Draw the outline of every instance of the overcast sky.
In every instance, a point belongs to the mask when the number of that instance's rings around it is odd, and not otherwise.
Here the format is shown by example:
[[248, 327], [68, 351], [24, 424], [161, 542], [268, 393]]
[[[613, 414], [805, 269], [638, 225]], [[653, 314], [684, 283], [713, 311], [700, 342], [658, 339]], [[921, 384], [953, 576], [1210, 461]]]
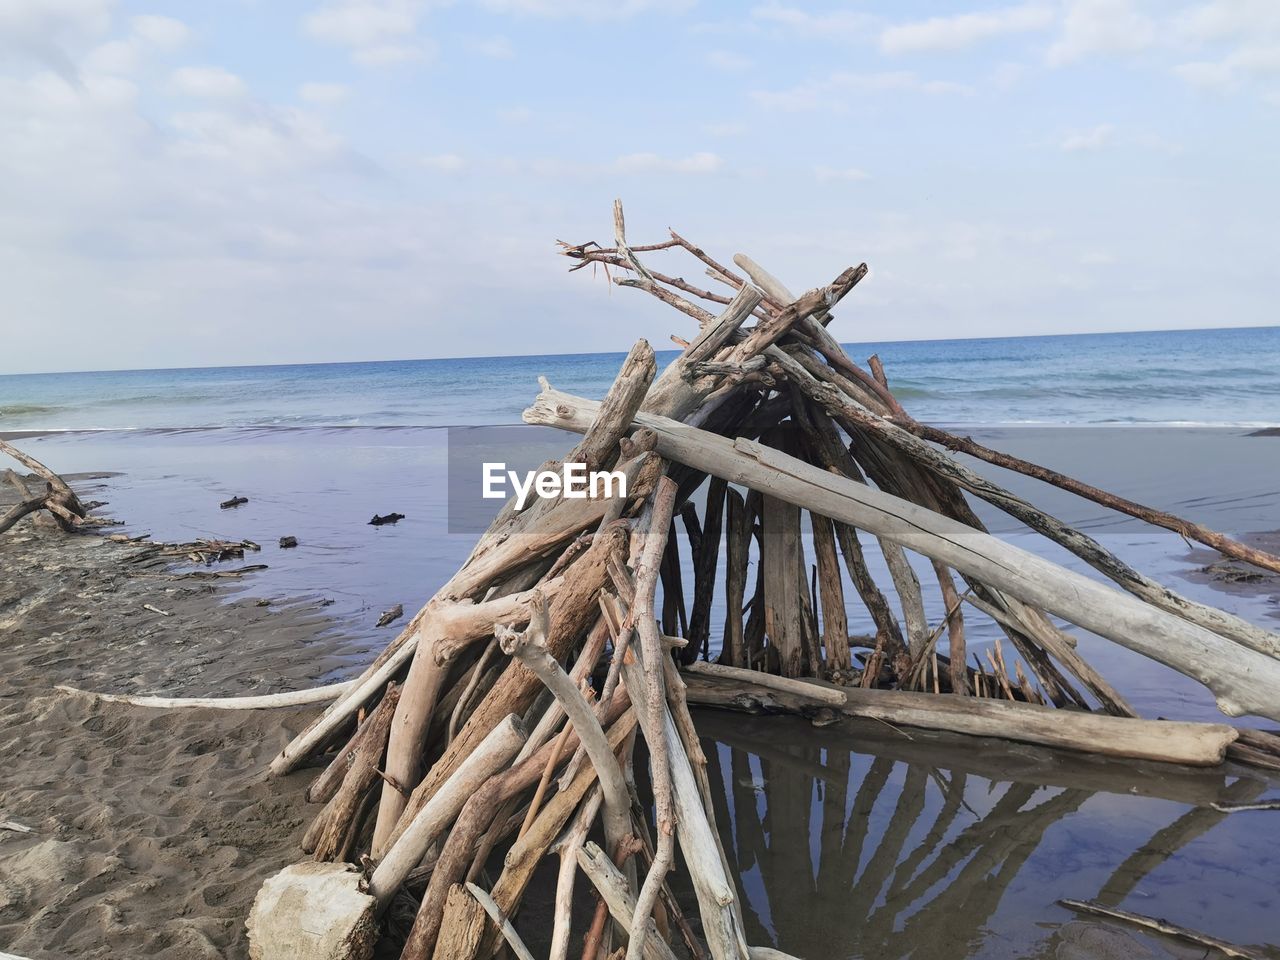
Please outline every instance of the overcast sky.
[[[624, 198], [632, 242], [663, 239], [669, 225], [724, 258], [745, 250], [799, 291], [865, 259], [872, 273], [851, 297], [836, 330], [844, 341], [1276, 324], [1280, 207], [1280, 1], [1070, 0], [969, 8], [956, 3], [719, 3], [706, 0], [386, 0], [158, 2], [95, 0], [0, 0], [0, 372], [622, 350], [641, 334], [659, 344], [689, 328], [670, 309], [583, 272], [567, 276], [553, 241], [608, 240], [612, 197]], [[696, 265], [669, 261], [671, 271], [696, 276]]]

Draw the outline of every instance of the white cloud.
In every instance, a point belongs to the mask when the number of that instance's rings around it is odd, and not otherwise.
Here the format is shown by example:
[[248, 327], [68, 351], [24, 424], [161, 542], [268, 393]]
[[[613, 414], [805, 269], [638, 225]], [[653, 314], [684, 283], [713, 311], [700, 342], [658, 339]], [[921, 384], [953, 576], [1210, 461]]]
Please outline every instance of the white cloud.
[[171, 53], [182, 47], [190, 37], [190, 30], [183, 22], [172, 18], [159, 16], [140, 16], [132, 18], [130, 34], [123, 38], [110, 40], [95, 47], [87, 54], [81, 66], [87, 71], [121, 75], [130, 74], [139, 68], [145, 58], [152, 53]]
[[320, 41], [348, 48], [353, 61], [366, 66], [383, 66], [422, 60], [434, 53], [434, 45], [417, 36], [419, 21], [424, 11], [424, 3], [419, 0], [333, 0], [304, 18], [304, 27], [307, 33]]
[[626, 19], [642, 14], [681, 13], [692, 7], [696, 0], [611, 0], [607, 3], [596, 0], [480, 0], [481, 6], [497, 13], [553, 18], [572, 18], [597, 21]]
[[863, 169], [854, 167], [836, 168], [821, 165], [814, 168], [814, 172], [817, 179], [824, 182], [837, 181], [851, 182], [864, 181], [870, 179], [870, 174]]
[[248, 88], [244, 81], [237, 75], [219, 67], [185, 67], [175, 70], [171, 75], [171, 83], [178, 92], [189, 96], [212, 99], [220, 99], [240, 97], [247, 93]]
[[332, 105], [345, 101], [350, 95], [350, 88], [343, 84], [320, 82], [308, 82], [300, 85], [298, 89], [299, 98], [306, 102], [318, 105]]
[[883, 53], [894, 54], [959, 50], [998, 36], [1042, 30], [1051, 26], [1055, 20], [1054, 10], [1042, 4], [1033, 3], [1001, 9], [945, 16], [887, 27], [880, 35], [879, 44]]
[[1115, 131], [1114, 125], [1109, 124], [1100, 124], [1088, 130], [1075, 132], [1067, 136], [1060, 144], [1060, 149], [1066, 152], [1088, 151], [1100, 149], [1112, 141]]
[[840, 10], [817, 13], [798, 7], [788, 6], [776, 1], [753, 8], [750, 15], [754, 21], [777, 26], [803, 36], [825, 39], [867, 38], [871, 35], [877, 22], [874, 16], [851, 10]]
[[757, 91], [752, 96], [762, 107], [784, 110], [846, 109], [854, 98], [872, 93], [902, 92], [938, 95], [967, 94], [973, 92], [968, 86], [948, 81], [926, 80], [911, 72], [899, 71], [864, 74], [839, 71], [824, 78], [779, 91]]
[[131, 22], [133, 34], [140, 39], [163, 51], [173, 51], [183, 46], [190, 38], [190, 31], [186, 24], [179, 20], [170, 17], [155, 15], [143, 15], [134, 17]]
[[466, 162], [463, 157], [452, 153], [441, 154], [421, 157], [418, 162], [421, 166], [445, 173], [454, 173], [462, 171], [466, 166]]
[[1061, 34], [1048, 49], [1047, 60], [1051, 66], [1062, 66], [1095, 54], [1121, 54], [1138, 52], [1149, 47], [1156, 40], [1156, 26], [1150, 19], [1136, 9], [1131, 0], [1069, 0], [1063, 20]]
[[738, 72], [748, 69], [754, 65], [754, 61], [747, 57], [731, 51], [723, 50], [711, 50], [706, 55], [706, 60], [714, 68], [728, 72]]
[[258, 105], [250, 109], [234, 112], [211, 110], [180, 113], [171, 117], [171, 125], [177, 136], [170, 146], [171, 154], [182, 159], [210, 161], [219, 168], [236, 170], [242, 175], [255, 177], [325, 166], [350, 166], [350, 155], [342, 138], [331, 131], [316, 117], [303, 111]]
[[613, 164], [613, 169], [623, 174], [650, 173], [706, 174], [718, 172], [723, 166], [723, 159], [715, 153], [701, 152], [682, 158], [666, 158], [654, 153], [642, 152], [619, 157]]

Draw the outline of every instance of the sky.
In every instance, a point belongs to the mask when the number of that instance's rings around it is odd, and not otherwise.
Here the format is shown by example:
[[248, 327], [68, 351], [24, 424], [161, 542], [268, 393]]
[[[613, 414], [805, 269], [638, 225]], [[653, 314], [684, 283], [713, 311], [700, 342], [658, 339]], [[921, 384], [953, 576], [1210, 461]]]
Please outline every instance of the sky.
[[[709, 0], [149, 0], [0, 0], [0, 373], [624, 350], [641, 335], [662, 348], [691, 325], [671, 309], [588, 270], [569, 275], [554, 242], [610, 241], [612, 199], [623, 198], [633, 244], [665, 239], [671, 226], [724, 261], [745, 251], [800, 293], [865, 260], [872, 270], [841, 310], [835, 331], [844, 342], [1275, 324], [1280, 212], [1280, 3], [1270, 0], [1049, 0], [1015, 4], [720, 2]], [[702, 282], [698, 263], [654, 254], [654, 267]]]

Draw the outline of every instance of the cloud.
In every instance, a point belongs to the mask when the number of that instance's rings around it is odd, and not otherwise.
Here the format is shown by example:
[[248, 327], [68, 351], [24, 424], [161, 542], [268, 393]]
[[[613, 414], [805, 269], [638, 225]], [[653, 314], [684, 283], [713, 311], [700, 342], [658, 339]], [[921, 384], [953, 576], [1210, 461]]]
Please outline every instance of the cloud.
[[611, 0], [607, 3], [596, 0], [480, 0], [480, 5], [495, 13], [551, 18], [569, 18], [596, 21], [627, 19], [642, 14], [676, 14], [684, 12], [693, 6], [695, 0]]
[[136, 71], [147, 56], [153, 53], [171, 53], [181, 48], [190, 38], [190, 30], [182, 21], [162, 16], [140, 16], [132, 18], [130, 34], [123, 38], [110, 40], [90, 50], [81, 65], [83, 69], [93, 72], [126, 75]]
[[334, 0], [304, 17], [304, 29], [312, 37], [323, 42], [348, 48], [353, 61], [365, 66], [384, 66], [422, 60], [434, 53], [434, 45], [417, 36], [419, 21], [424, 11], [424, 4], [418, 0]]
[[802, 36], [826, 39], [864, 38], [870, 34], [877, 22], [876, 18], [867, 14], [850, 10], [840, 10], [821, 13], [814, 13], [802, 8], [773, 2], [752, 8], [750, 15], [753, 21], [777, 26]]
[[972, 94], [971, 88], [954, 82], [922, 79], [913, 72], [899, 71], [864, 74], [839, 71], [824, 78], [779, 91], [757, 91], [751, 96], [764, 108], [797, 111], [809, 111], [821, 109], [844, 109], [856, 97], [885, 92], [902, 92], [932, 95]]
[[345, 101], [350, 96], [350, 88], [343, 84], [320, 82], [307, 82], [300, 85], [298, 89], [299, 98], [305, 102], [320, 105], [332, 105]]
[[864, 181], [870, 179], [870, 174], [859, 168], [850, 167], [844, 168], [835, 168], [821, 165], [814, 168], [815, 175], [818, 180], [824, 182], [838, 181], [851, 182]]
[[1054, 10], [1041, 4], [1033, 3], [995, 10], [939, 17], [887, 27], [880, 35], [879, 43], [881, 51], [890, 55], [936, 51], [954, 51], [972, 46], [982, 41], [1004, 35], [1037, 31], [1049, 28], [1055, 21]]
[[1131, 0], [1069, 0], [1059, 36], [1048, 49], [1047, 62], [1052, 66], [1062, 66], [1096, 54], [1122, 54], [1138, 52], [1151, 46], [1157, 37], [1155, 24], [1136, 9]]
[[39, 63], [54, 71], [73, 84], [79, 82], [78, 70], [68, 50], [83, 39], [101, 36], [111, 25], [111, 0], [41, 0], [34, 2], [19, 0], [0, 0], [0, 53]]
[[711, 50], [706, 55], [706, 61], [714, 68], [727, 72], [738, 72], [748, 69], [754, 65], [754, 61], [747, 57], [730, 51], [722, 50]]
[[1112, 142], [1115, 130], [1112, 124], [1101, 124], [1088, 130], [1076, 132], [1069, 135], [1060, 143], [1060, 149], [1066, 152], [1088, 151], [1097, 150]]
[[715, 153], [701, 152], [682, 158], [666, 158], [654, 153], [642, 152], [619, 157], [613, 164], [613, 169], [620, 173], [630, 174], [649, 173], [708, 174], [718, 172], [723, 166], [723, 159]]
[[181, 21], [170, 17], [155, 15], [143, 15], [132, 18], [131, 25], [134, 36], [162, 51], [173, 51], [183, 46], [190, 38], [190, 29]]
[[175, 70], [171, 75], [171, 83], [178, 92], [189, 96], [212, 99], [220, 99], [240, 97], [247, 93], [248, 89], [244, 81], [237, 75], [219, 67], [185, 67]]

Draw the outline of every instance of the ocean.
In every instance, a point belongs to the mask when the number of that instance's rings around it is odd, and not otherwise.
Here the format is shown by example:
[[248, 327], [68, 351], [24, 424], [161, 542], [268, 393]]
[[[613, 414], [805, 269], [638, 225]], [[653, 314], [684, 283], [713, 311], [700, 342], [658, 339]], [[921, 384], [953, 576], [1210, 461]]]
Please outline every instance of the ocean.
[[[132, 430], [212, 427], [216, 428], [438, 426], [513, 423], [537, 391], [536, 376], [545, 375], [559, 388], [589, 396], [601, 396], [615, 375], [625, 353], [40, 374], [0, 376], [0, 432], [23, 430]], [[1274, 425], [1280, 421], [1280, 327], [849, 344], [849, 355], [859, 361], [877, 353], [884, 362], [895, 393], [919, 420], [939, 424], [1151, 424]], [[677, 356], [673, 350], [659, 353], [660, 364]]]

